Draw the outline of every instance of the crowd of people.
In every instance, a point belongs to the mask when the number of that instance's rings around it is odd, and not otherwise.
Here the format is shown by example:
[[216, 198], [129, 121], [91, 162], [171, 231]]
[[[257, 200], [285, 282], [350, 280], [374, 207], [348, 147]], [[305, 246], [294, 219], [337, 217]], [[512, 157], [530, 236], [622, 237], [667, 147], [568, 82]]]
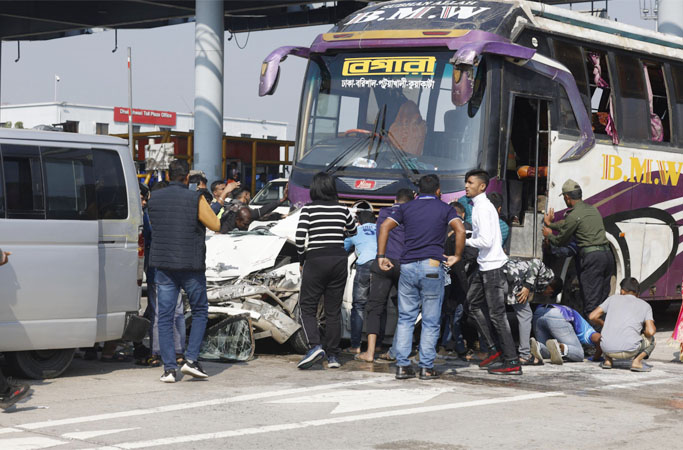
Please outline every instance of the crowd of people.
[[[307, 370], [326, 358], [328, 368], [339, 368], [339, 337], [340, 309], [347, 272], [346, 257], [342, 250], [356, 252], [356, 272], [353, 284], [350, 351], [358, 361], [372, 363], [382, 359], [396, 362], [396, 379], [418, 377], [412, 363], [414, 328], [421, 313], [417, 359], [420, 379], [439, 378], [434, 362], [438, 351], [453, 351], [464, 360], [479, 361], [479, 367], [497, 375], [522, 375], [522, 366], [581, 361], [587, 356], [605, 370], [612, 367], [615, 359], [626, 361], [633, 372], [649, 371], [651, 367], [643, 361], [653, 351], [655, 328], [650, 305], [637, 297], [641, 288], [635, 278], [622, 279], [620, 295], [608, 296], [614, 263], [599, 210], [583, 201], [581, 188], [574, 180], [567, 180], [561, 190], [567, 209], [562, 220], [556, 221], [552, 209], [544, 217], [544, 246], [548, 254], [560, 254], [567, 245], [575, 250], [583, 304], [581, 312], [557, 302], [565, 284], [543, 260], [510, 258], [505, 251], [510, 228], [500, 215], [504, 200], [498, 193], [486, 194], [490, 179], [486, 171], [474, 170], [466, 174], [465, 197], [448, 205], [442, 201], [438, 176], [425, 174], [418, 182], [419, 192], [398, 191], [395, 205], [380, 210], [376, 221], [371, 211], [359, 210], [354, 224], [348, 210], [339, 204], [333, 178], [323, 172], [314, 177], [311, 187], [311, 203], [303, 207], [296, 238], [302, 267], [302, 321], [311, 348], [297, 366]], [[398, 321], [391, 348], [378, 356], [391, 289], [397, 290]], [[316, 315], [321, 297], [324, 301], [326, 332], [321, 342]], [[367, 350], [361, 351], [363, 324], [367, 334]]]
[[[638, 298], [640, 287], [636, 278], [621, 279], [620, 294], [609, 296], [614, 261], [598, 208], [583, 202], [581, 186], [569, 179], [561, 187], [567, 209], [558, 221], [552, 209], [543, 217], [544, 248], [548, 256], [574, 254], [583, 304], [580, 311], [556, 301], [565, 284], [542, 259], [511, 259], [506, 251], [510, 227], [501, 217], [503, 198], [497, 193], [487, 194], [489, 174], [482, 170], [472, 170], [465, 176], [465, 196], [449, 204], [442, 201], [439, 177], [432, 174], [422, 176], [417, 183], [419, 193], [406, 189], [398, 190], [393, 206], [381, 209], [377, 216], [369, 209], [352, 211], [339, 202], [334, 178], [324, 171], [314, 176], [310, 187], [311, 202], [301, 208], [295, 235], [302, 275], [299, 301], [302, 326], [310, 348], [297, 365], [299, 369], [310, 369], [325, 359], [328, 369], [341, 368], [341, 307], [348, 276], [348, 255], [352, 250], [356, 256], [352, 298], [350, 352], [358, 362], [373, 363], [382, 360], [395, 362], [397, 379], [419, 378], [425, 380], [439, 378], [434, 362], [439, 352], [452, 352], [495, 375], [522, 375], [522, 367], [581, 361], [587, 356], [606, 370], [625, 363], [635, 373], [652, 370], [645, 361], [655, 348], [655, 327], [651, 305]], [[174, 159], [168, 169], [170, 181], [158, 181], [151, 190], [141, 184], [148, 301], [144, 316], [150, 320], [150, 349], [136, 343], [139, 363], [155, 367], [163, 366], [162, 383], [177, 382], [177, 370], [198, 379], [209, 377], [198, 360], [208, 316], [208, 305], [205, 273], [206, 229], [219, 233], [248, 230], [252, 221], [269, 217], [280, 218], [273, 211], [287, 200], [287, 187], [281, 199], [258, 209], [249, 208], [250, 193], [235, 180], [209, 182], [202, 174], [191, 174], [187, 162]], [[30, 394], [29, 385], [8, 383], [0, 372], [0, 407], [6, 408]], [[393, 301], [399, 312], [391, 348], [380, 353], [385, 334], [388, 302]], [[181, 290], [185, 291], [193, 318], [189, 337], [186, 333]], [[417, 348], [418, 374], [413, 367], [415, 327], [420, 326]], [[106, 343], [102, 361], [121, 360]], [[324, 331], [318, 326], [321, 300], [324, 313]], [[0, 266], [7, 263], [10, 253], [0, 251]], [[677, 324], [673, 339], [681, 339], [683, 328]], [[367, 348], [363, 351], [363, 328], [367, 337]]]

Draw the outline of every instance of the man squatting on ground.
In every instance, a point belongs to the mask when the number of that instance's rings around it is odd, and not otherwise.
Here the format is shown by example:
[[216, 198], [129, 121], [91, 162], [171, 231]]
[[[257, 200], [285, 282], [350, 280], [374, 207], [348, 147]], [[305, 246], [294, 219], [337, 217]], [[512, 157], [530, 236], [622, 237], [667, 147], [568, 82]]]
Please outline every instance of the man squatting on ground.
[[182, 160], [174, 160], [169, 165], [169, 176], [171, 181], [168, 187], [155, 192], [149, 201], [148, 208], [152, 231], [152, 240], [150, 252], [150, 266], [156, 268], [155, 282], [157, 291], [159, 342], [161, 355], [164, 366], [164, 372], [160, 380], [169, 383], [175, 382], [177, 366], [173, 334], [173, 320], [176, 308], [176, 304], [181, 288], [187, 293], [192, 315], [192, 326], [186, 351], [186, 361], [181, 368], [181, 372], [197, 378], [208, 378], [198, 361], [199, 353], [204, 334], [208, 316], [208, 303], [206, 287], [205, 267], [206, 249], [205, 243], [206, 227], [217, 232], [221, 223], [200, 191], [189, 191], [189, 168], [187, 162]]
[[[400, 259], [401, 266], [398, 293], [398, 303], [399, 315], [394, 342], [397, 362], [396, 379], [414, 378], [415, 374], [409, 359], [412, 348], [413, 332], [416, 318], [422, 310], [422, 327], [419, 348], [420, 379], [435, 379], [440, 375], [433, 367], [440, 330], [440, 322], [444, 289], [445, 272], [441, 265], [444, 260], [449, 267], [460, 260], [464, 248], [465, 236], [465, 228], [455, 209], [440, 200], [441, 191], [438, 176], [431, 174], [421, 177], [418, 183], [420, 193], [415, 199], [396, 208], [381, 226], [379, 231], [377, 260], [380, 268], [386, 271], [392, 270], [393, 265], [386, 255], [387, 242], [391, 230], [400, 225], [404, 225], [404, 251]], [[452, 228], [456, 235], [456, 255], [445, 258], [444, 247], [448, 225]]]
[[554, 277], [554, 272], [539, 259], [524, 260], [518, 259], [509, 259], [504, 268], [508, 284], [508, 291], [505, 302], [513, 308], [518, 322], [519, 342], [519, 353], [521, 365], [543, 365], [542, 359], [531, 354], [530, 347], [530, 341], [533, 315], [530, 304], [536, 293], [546, 297], [553, 298], [562, 290], [562, 280]]
[[[602, 326], [601, 348], [605, 355], [605, 360], [600, 366], [605, 369], [612, 369], [614, 360], [631, 360], [630, 369], [637, 372], [647, 372], [651, 371], [651, 366], [642, 361], [649, 357], [655, 348], [655, 340], [654, 336], [656, 329], [651, 306], [646, 302], [638, 298], [640, 287], [638, 281], [634, 278], [625, 278], [620, 284], [621, 289], [619, 295], [610, 296], [590, 314], [589, 320]], [[604, 314], [606, 319], [601, 319]]]
[[[484, 338], [489, 356], [478, 365], [493, 374], [520, 375], [522, 371], [505, 311], [505, 299], [507, 292], [507, 281], [504, 269], [507, 259], [502, 246], [502, 240], [498, 212], [486, 196], [485, 192], [489, 183], [489, 174], [482, 170], [474, 170], [467, 173], [465, 185], [466, 196], [473, 200], [472, 221], [473, 232], [471, 238], [467, 239], [466, 245], [479, 249], [477, 261], [479, 267], [472, 277], [467, 297], [470, 313], [474, 319], [480, 335]], [[496, 347], [488, 324], [487, 315], [502, 344], [502, 353]]]

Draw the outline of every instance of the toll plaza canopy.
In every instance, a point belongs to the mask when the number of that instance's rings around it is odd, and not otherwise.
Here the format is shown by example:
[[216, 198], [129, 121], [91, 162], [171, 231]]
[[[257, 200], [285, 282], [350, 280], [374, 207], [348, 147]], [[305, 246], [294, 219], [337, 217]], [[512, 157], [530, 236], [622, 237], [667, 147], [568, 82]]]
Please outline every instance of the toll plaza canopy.
[[[120, 0], [116, 1], [80, 0], [63, 1], [47, 0], [24, 0], [20, 1], [0, 1], [0, 40], [43, 40], [92, 33], [93, 29], [128, 29], [151, 28], [193, 21], [195, 14], [195, 0]], [[253, 31], [335, 23], [357, 10], [366, 6], [369, 1], [308, 2], [296, 1], [223, 1], [225, 29], [234, 32]]]

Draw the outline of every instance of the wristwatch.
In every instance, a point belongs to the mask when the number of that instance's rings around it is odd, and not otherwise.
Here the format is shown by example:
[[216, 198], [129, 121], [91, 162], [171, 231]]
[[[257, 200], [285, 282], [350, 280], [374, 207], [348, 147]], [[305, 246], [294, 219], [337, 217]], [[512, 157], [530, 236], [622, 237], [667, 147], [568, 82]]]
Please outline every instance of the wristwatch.
[[376, 258], [380, 259], [378, 258], [386, 258], [386, 255], [384, 254], [377, 254], [376, 257]]

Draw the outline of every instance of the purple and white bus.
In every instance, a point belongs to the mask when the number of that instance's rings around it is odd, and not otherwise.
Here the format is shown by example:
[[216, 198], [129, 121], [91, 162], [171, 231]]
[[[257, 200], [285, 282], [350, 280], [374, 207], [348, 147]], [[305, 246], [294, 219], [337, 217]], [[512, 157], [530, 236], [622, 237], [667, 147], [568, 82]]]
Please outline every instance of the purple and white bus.
[[[586, 201], [597, 206], [603, 215], [617, 265], [616, 280], [629, 275], [640, 279], [646, 300], [680, 299], [683, 262], [679, 228], [683, 223], [683, 190], [678, 185], [683, 163], [683, 39], [539, 3], [522, 1], [398, 1], [376, 3], [355, 13], [315, 39], [310, 47], [281, 47], [271, 53], [262, 64], [259, 95], [274, 94], [281, 63], [289, 54], [309, 59], [301, 99], [294, 163], [290, 181], [290, 197], [295, 205], [307, 202], [310, 179], [321, 170], [335, 175], [342, 202], [368, 201], [376, 208], [391, 204], [397, 189], [413, 186], [421, 174], [438, 173], [446, 202], [464, 195], [464, 173], [474, 168], [485, 168], [492, 176], [491, 190], [503, 194], [505, 215], [515, 220], [510, 239], [510, 255], [521, 257], [541, 256], [542, 213], [552, 207], [561, 215], [566, 208], [560, 196], [561, 184], [570, 177], [580, 183]], [[567, 261], [561, 273], [571, 278]]]

